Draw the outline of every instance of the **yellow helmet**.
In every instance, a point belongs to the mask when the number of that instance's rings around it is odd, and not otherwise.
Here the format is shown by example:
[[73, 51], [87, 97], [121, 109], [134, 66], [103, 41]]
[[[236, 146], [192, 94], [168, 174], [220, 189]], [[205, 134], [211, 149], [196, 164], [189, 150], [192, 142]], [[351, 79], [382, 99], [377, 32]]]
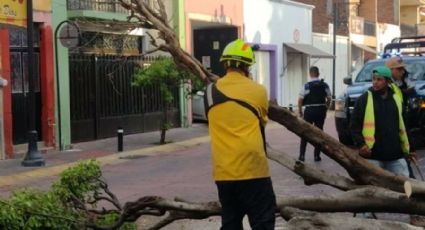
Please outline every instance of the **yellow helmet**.
[[229, 61], [235, 61], [244, 63], [248, 65], [251, 65], [255, 63], [254, 56], [251, 46], [240, 39], [238, 39], [230, 43], [225, 47], [222, 55], [220, 59], [220, 62]]

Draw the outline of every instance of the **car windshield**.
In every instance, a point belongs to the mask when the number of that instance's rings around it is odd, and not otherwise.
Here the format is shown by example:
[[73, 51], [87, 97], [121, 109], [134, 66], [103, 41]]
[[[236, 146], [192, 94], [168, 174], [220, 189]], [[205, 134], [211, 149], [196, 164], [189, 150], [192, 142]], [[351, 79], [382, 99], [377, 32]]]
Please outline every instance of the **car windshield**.
[[[406, 70], [407, 70], [409, 74], [408, 78], [411, 80], [425, 80], [425, 60], [421, 58], [415, 58], [417, 59], [404, 60], [404, 61], [406, 65]], [[355, 82], [371, 82], [372, 80], [372, 70], [376, 67], [382, 65], [384, 65], [384, 62], [372, 62], [366, 64], [357, 76]]]
[[425, 80], [425, 59], [418, 59], [416, 60], [410, 60], [406, 61], [406, 69], [409, 74], [408, 77], [411, 80]]
[[370, 62], [372, 63], [367, 63], [362, 69], [357, 76], [355, 82], [371, 82], [372, 80], [372, 71], [375, 67], [385, 64], [382, 62]]

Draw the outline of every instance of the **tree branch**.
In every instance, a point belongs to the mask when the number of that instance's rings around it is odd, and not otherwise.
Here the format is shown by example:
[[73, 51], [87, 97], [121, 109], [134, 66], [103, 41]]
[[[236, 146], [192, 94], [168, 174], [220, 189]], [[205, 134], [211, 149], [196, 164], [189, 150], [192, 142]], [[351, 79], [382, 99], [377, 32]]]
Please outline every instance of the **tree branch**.
[[336, 174], [331, 174], [312, 165], [301, 162], [295, 160], [283, 151], [279, 151], [268, 146], [267, 150], [267, 154], [268, 158], [275, 161], [299, 175], [303, 178], [306, 185], [311, 185], [320, 183], [328, 185], [339, 189], [344, 191], [359, 188], [360, 186], [350, 179], [346, 177]]

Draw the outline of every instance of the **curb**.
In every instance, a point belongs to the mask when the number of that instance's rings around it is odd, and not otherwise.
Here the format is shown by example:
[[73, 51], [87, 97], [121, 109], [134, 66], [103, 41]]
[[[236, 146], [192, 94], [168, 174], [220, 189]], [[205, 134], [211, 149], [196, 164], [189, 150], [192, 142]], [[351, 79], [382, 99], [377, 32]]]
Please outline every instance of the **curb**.
[[[113, 165], [123, 163], [129, 161], [131, 157], [140, 156], [150, 156], [177, 151], [185, 150], [194, 146], [210, 142], [210, 138], [208, 135], [179, 142], [171, 143], [164, 145], [128, 151], [96, 158], [93, 158], [100, 162], [100, 166], [109, 165]], [[36, 169], [29, 171], [18, 173], [11, 175], [4, 176], [0, 176], [0, 187], [12, 186], [38, 178], [53, 176], [57, 176], [66, 169], [78, 163], [79, 162], [73, 162], [42, 168]]]

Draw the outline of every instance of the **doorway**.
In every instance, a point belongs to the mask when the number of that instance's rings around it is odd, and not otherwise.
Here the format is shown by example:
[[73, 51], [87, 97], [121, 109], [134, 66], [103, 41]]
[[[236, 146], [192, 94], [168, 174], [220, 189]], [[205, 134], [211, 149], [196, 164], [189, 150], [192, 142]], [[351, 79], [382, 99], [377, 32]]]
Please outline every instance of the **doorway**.
[[209, 69], [213, 73], [219, 76], [223, 76], [225, 73], [224, 67], [222, 65], [219, 60], [226, 45], [232, 41], [238, 38], [238, 31], [236, 27], [221, 27], [217, 28], [195, 29], [193, 33], [193, 37], [194, 43], [193, 42], [194, 54], [195, 58], [199, 60], [203, 64], [205, 68]]
[[270, 53], [267, 51], [256, 51], [254, 52], [255, 58], [255, 64], [251, 66], [251, 71], [250, 71], [252, 79], [258, 83], [263, 85], [267, 90], [269, 99], [271, 98], [271, 94], [270, 75]]
[[[10, 29], [10, 52], [11, 74], [12, 108], [12, 121], [13, 137], [12, 141], [14, 145], [26, 143], [27, 141], [27, 135], [29, 127], [28, 120], [28, 94], [29, 90], [28, 65], [28, 58], [27, 35], [25, 29], [14, 29]], [[35, 127], [38, 134], [38, 140], [41, 140], [42, 135], [41, 130], [41, 100], [40, 85], [39, 50], [40, 39], [38, 27], [35, 27], [34, 40], [34, 72], [35, 82], [34, 86], [35, 106]]]
[[284, 106], [293, 105], [297, 105], [299, 96], [299, 93], [307, 79], [306, 73], [303, 68], [305, 61], [305, 59], [302, 54], [292, 53], [287, 53], [287, 69], [285, 81], [285, 97], [287, 100]]

